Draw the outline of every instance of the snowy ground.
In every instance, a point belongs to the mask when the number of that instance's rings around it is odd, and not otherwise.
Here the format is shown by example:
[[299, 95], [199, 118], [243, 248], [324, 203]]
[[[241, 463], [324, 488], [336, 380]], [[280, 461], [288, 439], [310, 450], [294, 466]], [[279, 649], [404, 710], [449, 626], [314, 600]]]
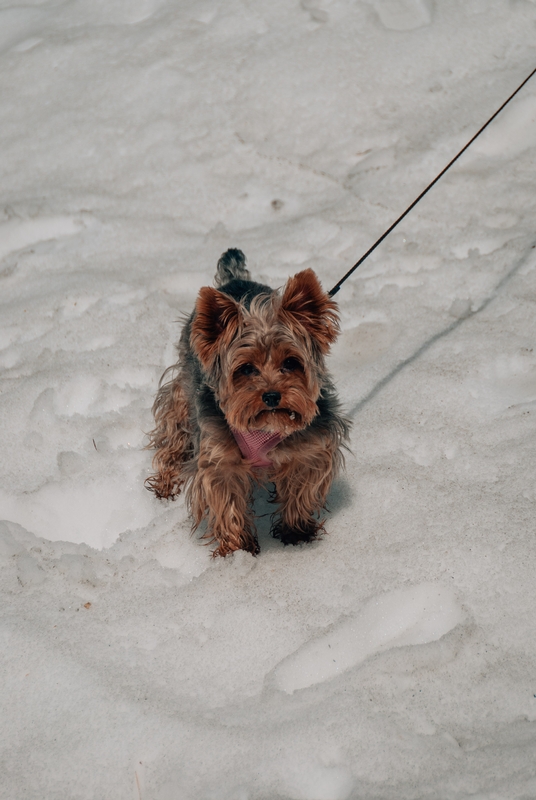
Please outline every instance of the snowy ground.
[[343, 330], [331, 367], [355, 426], [346, 474], [333, 491], [327, 538], [308, 547], [284, 548], [261, 526], [261, 555], [214, 560], [190, 534], [183, 503], [161, 504], [142, 488], [151, 457], [143, 448], [158, 377], [172, 360], [180, 313], [190, 309], [200, 286], [210, 284], [219, 253], [231, 246], [243, 248], [255, 278], [277, 287], [298, 270], [312, 266], [329, 289], [536, 65], [536, 3], [525, 0], [134, 0], [1, 0], [0, 5], [0, 283], [1, 445], [0, 524], [2, 679], [2, 799], [27, 800], [531, 800], [536, 797], [535, 475], [536, 355], [536, 78], [339, 293]]

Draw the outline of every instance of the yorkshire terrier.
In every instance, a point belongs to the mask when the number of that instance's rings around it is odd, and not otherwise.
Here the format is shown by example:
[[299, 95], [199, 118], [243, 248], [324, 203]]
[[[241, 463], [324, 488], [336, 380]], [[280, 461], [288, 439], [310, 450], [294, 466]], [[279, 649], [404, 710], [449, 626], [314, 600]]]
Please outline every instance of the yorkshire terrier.
[[343, 462], [341, 450], [348, 438], [349, 424], [340, 414], [339, 402], [324, 359], [339, 332], [337, 306], [323, 290], [314, 272], [309, 268], [289, 279], [282, 293], [251, 280], [243, 252], [231, 248], [219, 258], [215, 280], [216, 288], [202, 287], [193, 312], [185, 324], [178, 344], [179, 361], [163, 374], [153, 408], [156, 426], [150, 435], [150, 445], [156, 449], [153, 461], [154, 473], [145, 483], [157, 497], [174, 499], [184, 488], [195, 530], [203, 520], [208, 527], [203, 537], [218, 545], [212, 555], [221, 557], [240, 549], [256, 554], [260, 552], [251, 509], [254, 484], [272, 482], [274, 487], [271, 500], [279, 505], [272, 517], [272, 535], [287, 545], [313, 541], [324, 532], [322, 513], [331, 484]]

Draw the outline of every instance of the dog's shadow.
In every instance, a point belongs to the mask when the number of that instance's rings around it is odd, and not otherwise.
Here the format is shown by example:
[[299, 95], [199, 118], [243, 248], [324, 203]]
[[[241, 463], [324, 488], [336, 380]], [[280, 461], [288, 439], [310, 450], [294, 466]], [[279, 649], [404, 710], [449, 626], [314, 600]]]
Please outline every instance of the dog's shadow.
[[[253, 505], [255, 517], [255, 523], [261, 552], [278, 549], [284, 546], [280, 542], [271, 536], [272, 516], [278, 507], [269, 500], [273, 486], [269, 484], [255, 489], [253, 496]], [[327, 498], [326, 505], [327, 510], [326, 517], [326, 529], [330, 529], [330, 518], [351, 504], [352, 498], [352, 488], [345, 478], [337, 478], [333, 483]]]

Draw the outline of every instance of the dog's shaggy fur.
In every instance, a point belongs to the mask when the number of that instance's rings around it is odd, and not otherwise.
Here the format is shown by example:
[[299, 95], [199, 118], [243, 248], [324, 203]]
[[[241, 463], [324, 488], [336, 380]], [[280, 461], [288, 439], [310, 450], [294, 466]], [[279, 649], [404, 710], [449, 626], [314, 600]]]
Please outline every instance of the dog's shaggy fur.
[[282, 293], [250, 280], [242, 251], [229, 250], [219, 259], [215, 282], [218, 288], [201, 288], [194, 311], [181, 332], [178, 363], [164, 372], [153, 409], [156, 425], [149, 437], [156, 452], [152, 463], [156, 473], [145, 482], [157, 497], [173, 499], [184, 489], [195, 527], [206, 520], [205, 538], [217, 544], [214, 555], [224, 556], [240, 548], [255, 554], [259, 552], [251, 506], [252, 488], [258, 482], [274, 483], [273, 500], [279, 506], [273, 517], [272, 534], [286, 545], [312, 541], [324, 530], [320, 516], [330, 487], [343, 461], [341, 450], [348, 435], [348, 422], [339, 414], [339, 402], [323, 361], [338, 333], [337, 306], [322, 289], [313, 270], [305, 270], [289, 280]]

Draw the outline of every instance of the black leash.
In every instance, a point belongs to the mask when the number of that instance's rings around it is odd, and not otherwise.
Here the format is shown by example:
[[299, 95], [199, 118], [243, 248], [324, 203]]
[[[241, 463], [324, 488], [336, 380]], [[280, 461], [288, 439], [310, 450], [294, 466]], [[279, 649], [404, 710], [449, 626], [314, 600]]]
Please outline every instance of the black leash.
[[339, 291], [341, 286], [350, 276], [371, 254], [406, 216], [424, 196], [439, 180], [476, 139], [518, 93], [533, 76], [536, 72], [536, 67], [510, 96], [458, 153], [402, 214], [382, 235], [372, 246], [328, 293], [331, 298]]

